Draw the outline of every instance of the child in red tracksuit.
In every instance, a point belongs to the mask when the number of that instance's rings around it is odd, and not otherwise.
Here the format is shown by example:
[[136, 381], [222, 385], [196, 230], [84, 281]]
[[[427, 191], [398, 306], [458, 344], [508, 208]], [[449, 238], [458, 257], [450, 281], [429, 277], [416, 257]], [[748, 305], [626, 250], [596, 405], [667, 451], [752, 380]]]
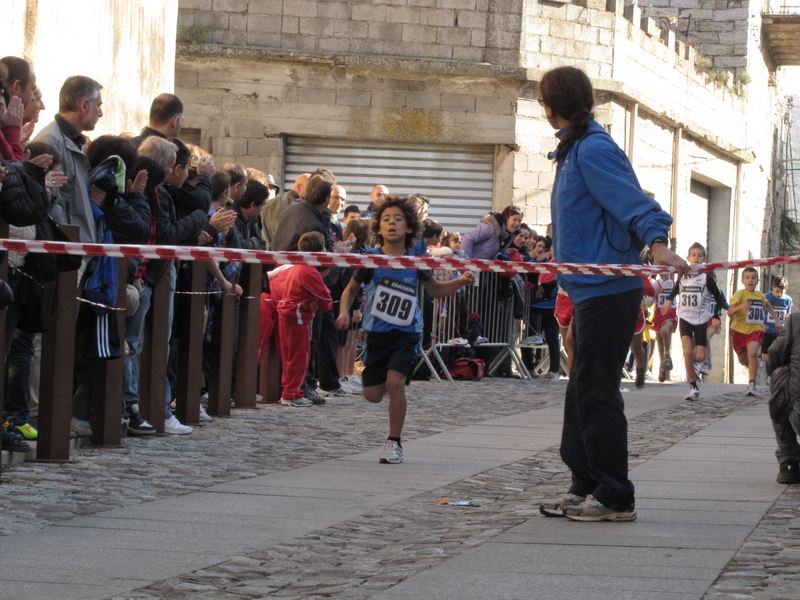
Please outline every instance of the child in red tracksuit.
[[[308, 371], [310, 357], [311, 323], [317, 310], [330, 311], [333, 307], [329, 290], [323, 281], [321, 272], [328, 269], [304, 265], [296, 265], [287, 270], [283, 282], [283, 295], [276, 304], [283, 372], [282, 377], [283, 392], [280, 403], [285, 406], [300, 407], [310, 406], [314, 403], [305, 396], [303, 387]], [[298, 250], [304, 252], [324, 252], [324, 237], [318, 232], [310, 232], [303, 235], [298, 242]]]

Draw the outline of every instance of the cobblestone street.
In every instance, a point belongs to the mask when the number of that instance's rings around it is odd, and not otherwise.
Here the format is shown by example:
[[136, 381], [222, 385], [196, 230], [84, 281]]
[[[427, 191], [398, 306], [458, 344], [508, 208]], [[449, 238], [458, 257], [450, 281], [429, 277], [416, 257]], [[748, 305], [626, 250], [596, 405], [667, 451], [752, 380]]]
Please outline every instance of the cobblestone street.
[[[503, 379], [487, 379], [481, 382], [442, 383], [416, 382], [409, 388], [409, 413], [404, 438], [407, 462], [399, 467], [380, 465], [381, 469], [396, 469], [396, 491], [404, 497], [370, 508], [370, 491], [331, 485], [324, 503], [332, 509], [354, 503], [360, 507], [356, 514], [294, 536], [285, 535], [247, 546], [249, 550], [207, 560], [201, 568], [181, 570], [166, 578], [140, 571], [136, 565], [120, 577], [132, 581], [124, 587], [109, 581], [106, 594], [102, 582], [76, 579], [76, 583], [97, 586], [82, 597], [196, 599], [281, 598], [414, 598], [402, 589], [418, 576], [432, 576], [456, 559], [469, 560], [470, 553], [532, 524], [555, 521], [538, 515], [539, 500], [563, 492], [570, 482], [554, 442], [532, 453], [524, 443], [504, 461], [496, 449], [513, 447], [515, 438], [495, 439], [482, 435], [476, 425], [541, 414], [550, 439], [557, 441], [557, 427], [551, 426], [550, 415], [557, 415], [566, 383], [525, 382]], [[15, 540], [45, 534], [49, 529], [72, 530], [94, 526], [101, 535], [126, 537], [125, 531], [112, 531], [122, 519], [103, 519], [103, 511], [146, 508], [151, 501], [189, 499], [212, 488], [223, 493], [260, 476], [298, 473], [324, 462], [366, 452], [376, 458], [386, 430], [386, 405], [373, 406], [356, 397], [347, 397], [305, 411], [273, 406], [234, 411], [231, 419], [218, 419], [189, 436], [127, 438], [123, 449], [78, 449], [72, 463], [60, 465], [28, 463], [3, 474], [0, 521], [0, 577], [33, 599], [44, 587], [26, 583], [5, 559]], [[705, 593], [634, 595], [629, 597], [702, 598], [712, 600], [797, 598], [800, 593], [800, 575], [796, 573], [800, 554], [800, 489], [778, 486], [777, 498], [734, 556]], [[742, 399], [741, 386], [704, 385], [704, 398], [695, 403], [682, 402], [683, 386], [650, 384], [641, 392], [626, 382], [632, 479], [641, 491], [636, 471], [686, 439], [736, 413], [751, 413], [765, 403], [764, 397]], [[462, 441], [444, 449], [442, 459], [459, 459], [459, 449], [473, 430], [477, 445], [497, 460], [495, 466], [415, 491], [403, 489], [409, 473], [428, 469], [437, 457], [424, 449], [425, 440], [460, 433]], [[259, 516], [228, 512], [224, 493], [210, 494], [202, 521], [172, 511], [140, 526], [144, 529], [169, 520], [178, 539], [181, 531], [221, 525], [234, 518], [261, 521]], [[285, 511], [286, 519], [304, 519], [302, 502], [288, 497], [282, 507], [264, 505], [264, 518]], [[777, 464], [752, 486], [774, 484]], [[439, 505], [435, 499], [471, 500], [472, 506]], [[650, 500], [644, 499], [638, 524], [645, 522]], [[261, 489], [232, 495], [257, 499]], [[598, 524], [610, 533], [627, 525]], [[496, 598], [517, 598], [498, 588]], [[312, 524], [318, 518], [311, 509], [304, 514]], [[360, 462], [345, 460], [339, 463], [359, 469]], [[539, 572], [536, 563], [530, 563], [531, 574]], [[134, 521], [123, 529], [137, 529]]]

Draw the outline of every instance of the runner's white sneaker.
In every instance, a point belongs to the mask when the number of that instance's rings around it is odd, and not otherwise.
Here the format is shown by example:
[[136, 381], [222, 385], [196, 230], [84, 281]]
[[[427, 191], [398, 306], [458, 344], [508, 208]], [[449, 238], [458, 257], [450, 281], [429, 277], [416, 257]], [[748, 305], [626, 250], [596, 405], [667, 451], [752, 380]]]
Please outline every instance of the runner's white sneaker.
[[391, 464], [398, 464], [403, 462], [403, 451], [399, 444], [392, 440], [387, 440], [383, 446], [379, 461], [380, 463]]
[[686, 400], [695, 401], [699, 399], [700, 393], [698, 388], [692, 387], [691, 387], [688, 393], [685, 397], [684, 399]]
[[755, 396], [756, 394], [756, 387], [754, 383], [749, 383], [747, 387], [747, 390], [745, 396]]

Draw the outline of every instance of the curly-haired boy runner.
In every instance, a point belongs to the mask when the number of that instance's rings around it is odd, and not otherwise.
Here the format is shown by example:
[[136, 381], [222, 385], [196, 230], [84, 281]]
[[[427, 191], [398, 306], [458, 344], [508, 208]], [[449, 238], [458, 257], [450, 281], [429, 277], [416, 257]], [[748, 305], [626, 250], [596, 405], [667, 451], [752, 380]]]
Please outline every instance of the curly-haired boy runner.
[[[440, 282], [433, 278], [430, 270], [378, 268], [374, 269], [361, 268], [356, 271], [341, 298], [337, 326], [341, 329], [348, 329], [350, 322], [347, 308], [362, 283], [365, 288], [367, 301], [362, 322], [367, 335], [362, 377], [364, 398], [377, 404], [389, 393], [389, 436], [383, 447], [379, 462], [394, 464], [403, 462], [401, 435], [407, 408], [405, 390], [414, 366], [423, 325], [421, 313], [418, 303], [418, 284], [421, 283], [430, 296], [437, 298], [450, 295], [462, 287], [474, 283], [474, 275], [470, 272], [450, 281]], [[421, 231], [417, 202], [406, 196], [390, 195], [373, 210], [372, 231], [379, 245], [371, 254], [414, 256], [411, 250]]]

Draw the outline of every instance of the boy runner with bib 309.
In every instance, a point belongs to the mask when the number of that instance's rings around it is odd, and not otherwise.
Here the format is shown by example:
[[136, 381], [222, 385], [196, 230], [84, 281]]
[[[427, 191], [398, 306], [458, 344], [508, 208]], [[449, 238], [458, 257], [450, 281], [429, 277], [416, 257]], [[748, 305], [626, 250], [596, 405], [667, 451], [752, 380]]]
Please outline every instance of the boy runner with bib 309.
[[[687, 379], [691, 387], [684, 399], [697, 400], [700, 394], [697, 384], [697, 374], [695, 370], [695, 362], [704, 362], [707, 357], [707, 322], [712, 318], [714, 330], [719, 334], [720, 328], [719, 311], [724, 302], [717, 286], [713, 273], [695, 273], [683, 278], [674, 287], [661, 309], [661, 315], [667, 315], [676, 297], [678, 299], [676, 310], [683, 351]], [[695, 243], [689, 249], [687, 261], [692, 267], [706, 262], [706, 250], [700, 243]], [[706, 300], [712, 295], [716, 301], [714, 312], [711, 314], [711, 304]]]
[[[347, 329], [350, 324], [348, 309], [360, 286], [364, 285], [367, 298], [362, 324], [367, 334], [362, 376], [364, 397], [370, 402], [380, 403], [388, 391], [389, 397], [389, 436], [383, 447], [379, 462], [394, 464], [403, 462], [401, 439], [407, 404], [405, 389], [413, 370], [421, 337], [423, 322], [418, 300], [418, 286], [420, 282], [431, 297], [438, 298], [450, 295], [462, 287], [474, 284], [474, 275], [468, 271], [458, 278], [445, 282], [440, 282], [433, 278], [430, 270], [380, 268], [361, 268], [356, 270], [340, 301], [340, 312], [337, 322], [338, 329]], [[419, 236], [421, 227], [417, 202], [406, 196], [390, 195], [373, 209], [372, 231], [379, 245], [371, 254], [415, 256], [410, 250]]]
[[754, 396], [756, 390], [755, 386], [760, 348], [766, 327], [764, 323], [766, 314], [770, 315], [775, 322], [776, 331], [780, 331], [781, 323], [776, 317], [775, 311], [762, 292], [755, 290], [759, 278], [757, 270], [751, 266], [742, 270], [742, 282], [744, 289], [738, 290], [731, 299], [730, 307], [727, 312], [728, 316], [733, 318], [731, 325], [732, 333], [732, 344], [741, 365], [748, 367], [749, 375], [749, 381], [746, 396]]

